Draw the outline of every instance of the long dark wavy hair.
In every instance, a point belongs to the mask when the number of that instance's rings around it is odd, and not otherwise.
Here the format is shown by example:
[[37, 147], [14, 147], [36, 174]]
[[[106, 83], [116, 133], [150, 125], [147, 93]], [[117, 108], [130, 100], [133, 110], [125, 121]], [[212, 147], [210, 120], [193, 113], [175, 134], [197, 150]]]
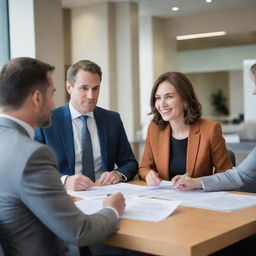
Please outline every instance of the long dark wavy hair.
[[167, 126], [169, 122], [162, 119], [161, 115], [158, 111], [155, 106], [155, 98], [156, 92], [160, 83], [167, 81], [174, 86], [177, 92], [181, 98], [184, 102], [185, 109], [184, 110], [184, 116], [185, 124], [192, 124], [198, 120], [202, 115], [202, 106], [198, 100], [192, 85], [190, 81], [184, 74], [177, 72], [168, 72], [159, 76], [155, 82], [151, 92], [151, 96], [150, 103], [151, 110], [150, 114], [153, 114], [153, 122], [155, 122], [162, 131]]

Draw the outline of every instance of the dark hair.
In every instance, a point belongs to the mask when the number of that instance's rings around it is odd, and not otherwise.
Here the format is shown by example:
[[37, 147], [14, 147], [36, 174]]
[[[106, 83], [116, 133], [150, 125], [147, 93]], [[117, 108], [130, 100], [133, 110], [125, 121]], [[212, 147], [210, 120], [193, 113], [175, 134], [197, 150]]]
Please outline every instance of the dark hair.
[[153, 114], [153, 122], [155, 122], [161, 130], [165, 128], [168, 124], [168, 122], [163, 120], [160, 114], [155, 106], [155, 100], [156, 102], [155, 95], [157, 90], [160, 83], [167, 81], [174, 86], [182, 100], [184, 101], [185, 109], [184, 114], [185, 124], [191, 124], [197, 121], [201, 117], [202, 113], [202, 106], [198, 100], [192, 85], [190, 81], [184, 74], [177, 72], [168, 72], [159, 76], [155, 82], [152, 89], [150, 102], [151, 112], [150, 114]]
[[100, 82], [102, 78], [102, 72], [100, 67], [95, 63], [89, 60], [81, 60], [77, 62], [70, 66], [67, 72], [67, 81], [70, 82], [70, 83], [73, 87], [76, 79], [76, 76], [79, 70], [81, 70], [89, 72], [94, 74], [98, 74], [100, 78]]
[[11, 60], [5, 64], [2, 68], [0, 72], [0, 106], [6, 110], [9, 109], [17, 109], [21, 107], [28, 95], [34, 90], [39, 90], [43, 92], [48, 88], [49, 84], [47, 74], [48, 72], [52, 72], [55, 68], [52, 66], [36, 59], [25, 57], [19, 57]]
[[252, 65], [250, 69], [253, 76], [256, 78], [256, 63]]

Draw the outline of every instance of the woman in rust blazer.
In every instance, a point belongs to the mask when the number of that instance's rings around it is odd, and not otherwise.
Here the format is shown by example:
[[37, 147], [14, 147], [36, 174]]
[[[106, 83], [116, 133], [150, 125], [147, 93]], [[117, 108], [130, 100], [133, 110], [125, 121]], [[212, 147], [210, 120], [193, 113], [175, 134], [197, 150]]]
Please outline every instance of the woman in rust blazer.
[[192, 85], [188, 78], [183, 74], [176, 72], [168, 72], [161, 75], [156, 81], [152, 89], [150, 105], [151, 105], [151, 114], [153, 114], [153, 119], [149, 126], [143, 154], [139, 170], [139, 175], [142, 180], [146, 180], [148, 185], [158, 185], [161, 179], [170, 180], [177, 175], [181, 175], [186, 174], [191, 177], [199, 177], [212, 174], [215, 172], [222, 172], [233, 167], [229, 158], [225, 143], [219, 123], [201, 118], [201, 105], [197, 99]]

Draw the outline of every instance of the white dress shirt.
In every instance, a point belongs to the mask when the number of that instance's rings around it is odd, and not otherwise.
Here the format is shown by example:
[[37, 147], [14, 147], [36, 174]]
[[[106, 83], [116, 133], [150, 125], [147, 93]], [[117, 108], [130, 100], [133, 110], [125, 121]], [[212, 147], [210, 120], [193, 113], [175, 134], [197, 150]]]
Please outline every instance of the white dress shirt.
[[[72, 106], [71, 102], [69, 102], [69, 108], [71, 116], [72, 126], [73, 130], [73, 134], [75, 154], [75, 174], [81, 174], [82, 166], [82, 148], [81, 141], [82, 133], [81, 135], [83, 122], [80, 118], [82, 114]], [[102, 168], [102, 162], [101, 155], [99, 138], [96, 123], [93, 112], [90, 112], [86, 114], [89, 118], [87, 120], [87, 126], [89, 130], [91, 138], [93, 153], [95, 173], [95, 178], [96, 182], [98, 181], [102, 173], [103, 173]], [[127, 177], [123, 174], [117, 171], [112, 171], [117, 173], [122, 179], [122, 181], [127, 181]], [[67, 175], [65, 175], [61, 177], [62, 184], [63, 183], [64, 184], [67, 177]]]
[[[81, 135], [83, 122], [80, 118], [82, 114], [74, 108], [70, 101], [69, 106], [71, 117], [73, 132], [74, 145], [75, 155], [75, 174], [81, 174], [82, 166], [82, 148], [81, 141], [82, 133]], [[90, 133], [92, 145], [94, 162], [95, 178], [97, 182], [103, 172], [101, 171], [102, 167], [102, 164], [100, 148], [99, 136], [98, 135], [96, 123], [93, 112], [90, 112], [86, 114], [88, 117], [87, 122], [87, 126]], [[61, 179], [64, 185], [67, 176], [62, 176]]]

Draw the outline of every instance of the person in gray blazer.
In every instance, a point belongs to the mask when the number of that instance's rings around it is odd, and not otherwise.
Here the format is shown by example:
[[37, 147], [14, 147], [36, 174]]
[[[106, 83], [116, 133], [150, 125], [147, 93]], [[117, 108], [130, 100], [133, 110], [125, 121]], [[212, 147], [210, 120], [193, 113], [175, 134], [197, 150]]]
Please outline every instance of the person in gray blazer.
[[[123, 212], [125, 207], [124, 196], [120, 193], [113, 194], [103, 200], [103, 209], [92, 215], [85, 215], [76, 207], [70, 197], [66, 192], [60, 180], [54, 153], [50, 148], [33, 140], [35, 128], [45, 126], [50, 124], [51, 109], [54, 107], [53, 96], [55, 90], [52, 78], [54, 67], [35, 59], [22, 57], [11, 60], [3, 66], [0, 72], [0, 167], [0, 240], [5, 256], [48, 256], [71, 255], [70, 247], [77, 248], [102, 240], [119, 229], [119, 217]], [[73, 250], [73, 255], [80, 255], [79, 250]]]
[[[192, 178], [183, 176], [175, 177], [172, 180], [177, 190], [192, 190], [196, 189], [201, 188], [205, 191], [213, 191], [228, 190], [232, 190], [237, 189], [248, 183], [252, 182], [256, 180], [256, 146], [253, 151], [247, 156], [241, 164], [225, 172], [199, 178]], [[251, 77], [255, 84], [255, 86], [251, 94], [256, 95], [256, 64], [253, 64], [250, 69]]]

